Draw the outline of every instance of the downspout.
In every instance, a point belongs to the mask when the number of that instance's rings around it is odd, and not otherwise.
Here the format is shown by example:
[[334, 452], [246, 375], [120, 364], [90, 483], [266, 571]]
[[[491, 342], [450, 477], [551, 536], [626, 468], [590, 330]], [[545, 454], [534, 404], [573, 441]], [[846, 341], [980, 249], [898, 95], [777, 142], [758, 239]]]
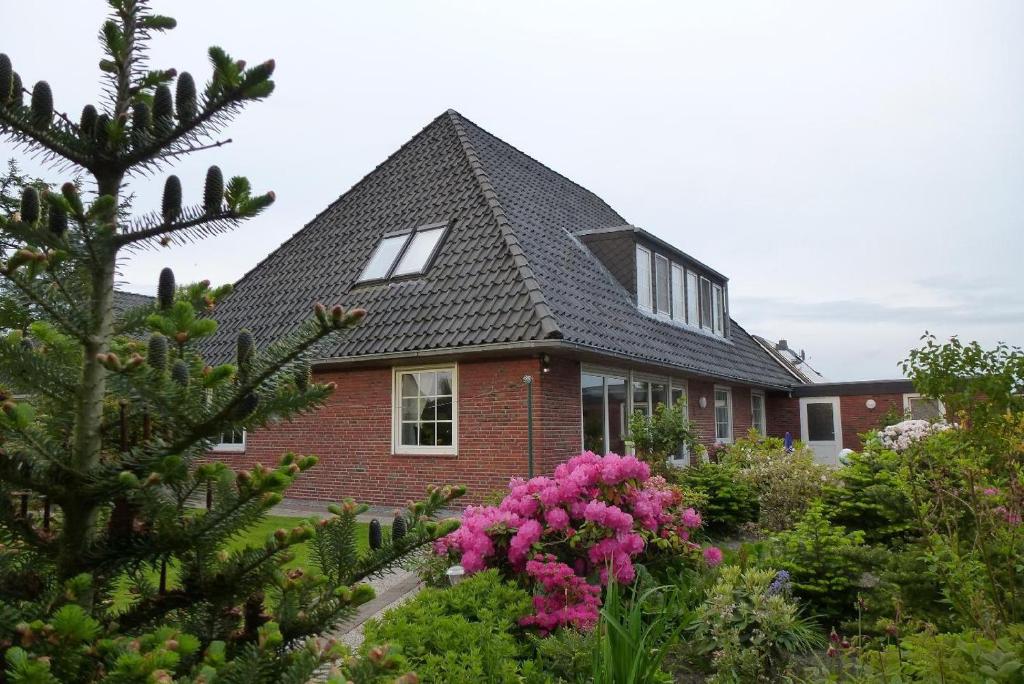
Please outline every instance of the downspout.
[[529, 375], [524, 375], [523, 382], [527, 388], [527, 457], [528, 479], [532, 479], [534, 475], [534, 458], [533, 435], [533, 377]]

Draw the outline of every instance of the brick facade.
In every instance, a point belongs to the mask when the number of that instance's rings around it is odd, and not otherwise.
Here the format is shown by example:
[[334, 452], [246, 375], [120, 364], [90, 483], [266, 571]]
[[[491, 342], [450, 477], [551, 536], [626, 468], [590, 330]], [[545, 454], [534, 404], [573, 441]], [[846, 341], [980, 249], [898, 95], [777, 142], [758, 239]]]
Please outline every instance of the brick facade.
[[[864, 447], [859, 436], [866, 432], [878, 429], [884, 415], [893, 408], [902, 414], [903, 408], [903, 394], [874, 394], [872, 395], [849, 395], [840, 397], [840, 410], [842, 426], [842, 434], [843, 448], [858, 451]], [[874, 409], [867, 409], [866, 402], [870, 399], [874, 399], [876, 405]]]
[[539, 358], [468, 361], [458, 363], [458, 454], [454, 456], [402, 455], [392, 453], [392, 368], [381, 368], [317, 373], [317, 382], [337, 382], [338, 388], [324, 407], [314, 413], [247, 433], [245, 454], [215, 453], [210, 455], [239, 469], [256, 463], [273, 464], [288, 450], [317, 455], [321, 463], [298, 479], [288, 496], [320, 500], [337, 500], [346, 496], [370, 504], [394, 505], [422, 497], [427, 484], [465, 484], [469, 489], [465, 503], [478, 502], [489, 493], [505, 487], [510, 477], [527, 475], [527, 414], [524, 375], [534, 376], [534, 419], [535, 473], [544, 473], [580, 450], [579, 371], [575, 362], [552, 360], [549, 373], [542, 373]]
[[781, 393], [767, 393], [766, 398], [767, 435], [783, 438], [787, 431], [792, 435], [795, 440], [800, 439], [801, 431], [800, 419], [799, 400]]

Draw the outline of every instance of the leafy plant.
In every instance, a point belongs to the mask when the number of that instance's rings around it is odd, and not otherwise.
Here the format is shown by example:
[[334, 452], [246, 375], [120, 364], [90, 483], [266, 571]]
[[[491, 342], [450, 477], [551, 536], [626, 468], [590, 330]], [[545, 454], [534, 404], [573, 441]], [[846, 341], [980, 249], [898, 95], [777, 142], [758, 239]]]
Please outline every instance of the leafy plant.
[[640, 593], [634, 591], [629, 601], [624, 600], [617, 582], [613, 581], [608, 583], [596, 633], [596, 642], [593, 659], [592, 676], [594, 684], [649, 684], [672, 682], [672, 677], [660, 669], [666, 654], [666, 646], [673, 643], [683, 625], [673, 626], [663, 610], [650, 615], [647, 610], [651, 596], [664, 590], [663, 586]]
[[912, 538], [917, 532], [916, 517], [910, 500], [900, 484], [900, 471], [905, 465], [905, 460], [896, 452], [882, 448], [878, 439], [869, 437], [862, 452], [848, 454], [844, 465], [835, 472], [835, 481], [826, 485], [823, 496], [827, 517], [849, 529], [863, 531], [866, 543], [892, 545]]
[[825, 514], [823, 505], [819, 501], [809, 508], [802, 519], [790, 530], [779, 533], [772, 538], [771, 562], [791, 575], [794, 595], [807, 602], [812, 612], [823, 615], [834, 624], [854, 613], [862, 576], [879, 558], [873, 557], [870, 549], [864, 545], [864, 534], [859, 531], [850, 531], [829, 521]]
[[702, 510], [705, 528], [713, 535], [726, 535], [736, 532], [742, 525], [758, 520], [759, 507], [757, 491], [751, 483], [741, 477], [736, 466], [712, 462], [702, 462], [676, 470], [673, 477], [684, 489], [694, 491], [703, 498]]
[[707, 663], [714, 674], [711, 681], [730, 682], [749, 682], [776, 681], [787, 668], [794, 656], [807, 653], [824, 641], [812, 622], [800, 615], [799, 606], [789, 597], [789, 583], [787, 575], [771, 570], [754, 568], [742, 569], [736, 566], [723, 566], [702, 607], [698, 609], [688, 633], [689, 638], [683, 648], [692, 654], [691, 662], [698, 665]]
[[686, 418], [684, 401], [678, 399], [670, 408], [661, 402], [657, 404], [651, 417], [640, 411], [634, 412], [630, 418], [629, 425], [630, 438], [634, 443], [637, 457], [648, 463], [654, 473], [665, 475], [669, 466], [669, 459], [675, 456], [684, 445], [693, 453], [697, 446], [696, 430], [692, 422]]
[[531, 606], [530, 596], [516, 585], [503, 581], [497, 571], [490, 570], [475, 574], [449, 589], [426, 588], [410, 600], [365, 623], [364, 631], [366, 640], [361, 652], [369, 656], [379, 644], [386, 644], [401, 658], [398, 671], [412, 668], [423, 682], [519, 682], [522, 660], [529, 660], [530, 652], [527, 640], [517, 637], [519, 619], [529, 613]]
[[800, 443], [791, 451], [787, 451], [782, 438], [762, 436], [752, 429], [747, 437], [739, 440], [729, 447], [721, 458], [723, 464], [737, 468], [738, 477], [752, 486], [757, 491], [758, 505], [758, 523], [760, 527], [773, 531], [783, 530], [792, 526], [819, 496], [823, 488], [832, 478], [832, 470], [815, 462], [813, 451]]

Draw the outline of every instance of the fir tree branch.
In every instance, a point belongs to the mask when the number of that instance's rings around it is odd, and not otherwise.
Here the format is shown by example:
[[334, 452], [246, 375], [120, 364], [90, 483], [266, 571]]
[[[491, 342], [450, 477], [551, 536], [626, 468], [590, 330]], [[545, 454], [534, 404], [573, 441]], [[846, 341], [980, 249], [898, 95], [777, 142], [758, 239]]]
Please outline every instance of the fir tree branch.
[[156, 155], [153, 159], [162, 159], [171, 158], [195, 152], [203, 151], [220, 147], [232, 143], [233, 139], [229, 138], [209, 144], [193, 146]]
[[90, 341], [86, 332], [57, 308], [44, 296], [35, 290], [30, 282], [22, 278], [17, 271], [13, 272], [2, 271], [3, 276], [14, 285], [33, 303], [40, 307], [53, 321], [63, 328], [65, 333], [86, 344]]
[[60, 140], [58, 136], [54, 136], [51, 129], [41, 130], [22, 118], [14, 111], [8, 107], [0, 106], [0, 132], [20, 142], [37, 146], [52, 154], [59, 156], [80, 167], [88, 169], [92, 166], [94, 159], [68, 146], [67, 141]]
[[179, 220], [171, 222], [164, 222], [146, 227], [139, 226], [130, 228], [114, 237], [114, 242], [119, 247], [169, 234], [178, 233], [204, 226], [210, 225], [215, 227], [206, 232], [213, 233], [225, 232], [231, 229], [245, 218], [230, 210], [225, 211], [215, 214], [210, 214], [197, 208], [190, 208], [182, 213], [186, 220]]

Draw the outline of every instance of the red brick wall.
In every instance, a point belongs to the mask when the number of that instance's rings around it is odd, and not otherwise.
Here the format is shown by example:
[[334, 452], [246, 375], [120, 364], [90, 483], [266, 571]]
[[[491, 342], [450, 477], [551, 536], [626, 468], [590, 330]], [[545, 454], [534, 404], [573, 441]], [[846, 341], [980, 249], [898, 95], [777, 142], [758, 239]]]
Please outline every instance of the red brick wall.
[[[842, 447], [854, 450], [862, 449], [861, 434], [877, 428], [886, 412], [893, 408], [903, 412], [903, 394], [896, 394], [852, 395], [840, 396], [840, 412], [842, 431]], [[799, 399], [795, 397], [791, 398], [780, 394], [774, 394], [767, 397], [768, 434], [781, 437], [789, 430], [795, 439], [801, 439]], [[876, 403], [875, 409], [867, 409], [866, 402], [872, 398]]]
[[[876, 395], [852, 395], [840, 397], [840, 410], [842, 425], [843, 447], [857, 451], [864, 447], [860, 439], [860, 434], [877, 429], [884, 414], [892, 408], [903, 412], [903, 394], [878, 394]], [[870, 399], [875, 399], [876, 405], [874, 409], [867, 409], [866, 402]]]
[[751, 394], [750, 389], [746, 387], [736, 387], [732, 387], [733, 417], [733, 441], [746, 437], [752, 425], [752, 417]]
[[782, 438], [788, 430], [795, 440], [799, 440], [801, 433], [799, 403], [798, 398], [791, 398], [786, 395], [777, 393], [766, 395], [766, 425], [768, 435]]
[[[689, 418], [696, 428], [698, 439], [701, 444], [710, 447], [715, 441], [714, 400], [714, 383], [691, 378], [688, 382], [688, 408]], [[706, 398], [707, 406], [702, 409], [700, 405], [701, 396]]]
[[394, 505], [422, 497], [427, 484], [465, 484], [470, 489], [463, 503], [479, 502], [486, 494], [505, 487], [510, 477], [527, 475], [527, 431], [526, 388], [521, 378], [528, 374], [535, 378], [534, 398], [536, 474], [545, 473], [580, 449], [579, 371], [577, 363], [553, 359], [550, 372], [542, 375], [539, 358], [461, 362], [458, 367], [458, 456], [395, 455], [391, 453], [392, 409], [392, 370], [388, 368], [317, 373], [317, 382], [335, 381], [339, 388], [318, 412], [247, 433], [245, 454], [210, 454], [236, 468], [248, 467], [257, 462], [274, 465], [287, 450], [319, 456], [320, 464], [297, 480], [287, 496], [320, 500], [335, 500], [349, 496], [364, 503]]

